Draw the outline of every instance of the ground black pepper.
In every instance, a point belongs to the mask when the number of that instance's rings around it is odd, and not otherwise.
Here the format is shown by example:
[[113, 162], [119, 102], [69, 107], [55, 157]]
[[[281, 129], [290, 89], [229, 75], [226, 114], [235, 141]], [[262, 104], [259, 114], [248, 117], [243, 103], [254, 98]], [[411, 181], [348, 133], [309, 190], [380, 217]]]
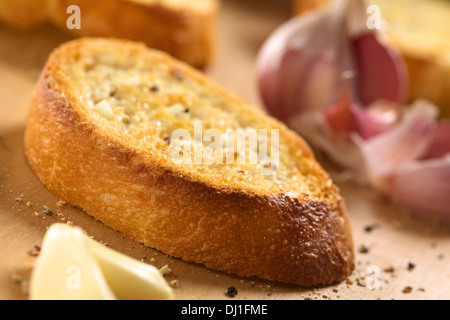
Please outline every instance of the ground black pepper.
[[232, 287], [228, 287], [227, 292], [227, 296], [231, 297], [231, 298], [235, 297], [238, 293], [237, 289], [235, 287], [231, 286]]
[[364, 228], [365, 232], [369, 233], [373, 231], [374, 230], [380, 226], [376, 225], [370, 225], [368, 226], [367, 226]]
[[364, 254], [370, 253], [369, 252], [369, 248], [367, 246], [363, 245], [362, 244], [359, 248], [359, 253]]

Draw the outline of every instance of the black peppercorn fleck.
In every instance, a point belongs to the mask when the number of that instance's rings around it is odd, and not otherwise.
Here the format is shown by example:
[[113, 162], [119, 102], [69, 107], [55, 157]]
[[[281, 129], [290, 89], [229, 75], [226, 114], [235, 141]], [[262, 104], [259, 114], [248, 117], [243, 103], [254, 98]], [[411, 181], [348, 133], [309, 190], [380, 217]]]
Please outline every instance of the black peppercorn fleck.
[[227, 295], [232, 298], [236, 296], [238, 293], [237, 289], [234, 287], [228, 287], [227, 291]]

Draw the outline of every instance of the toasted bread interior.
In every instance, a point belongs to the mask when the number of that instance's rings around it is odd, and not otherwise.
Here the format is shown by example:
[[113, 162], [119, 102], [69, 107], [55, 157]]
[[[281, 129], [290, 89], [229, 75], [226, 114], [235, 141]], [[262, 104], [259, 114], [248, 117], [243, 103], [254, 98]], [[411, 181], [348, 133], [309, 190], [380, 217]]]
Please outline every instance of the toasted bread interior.
[[[82, 113], [98, 126], [138, 150], [154, 157], [169, 167], [176, 168], [203, 181], [218, 182], [223, 186], [263, 190], [263, 192], [290, 193], [313, 200], [324, 201], [336, 192], [329, 192], [334, 186], [329, 178], [315, 161], [309, 147], [298, 137], [279, 123], [228, 94], [197, 72], [157, 51], [149, 50], [140, 45], [130, 44], [117, 52], [110, 42], [97, 41], [95, 45], [90, 42], [76, 48], [77, 52], [72, 55], [59, 57], [68, 61], [60, 61], [63, 85], [68, 87]], [[171, 140], [176, 129], [188, 130], [192, 143], [181, 147], [181, 152], [188, 152], [191, 162], [179, 165], [173, 157], [174, 150], [180, 151], [181, 139]], [[199, 123], [203, 135], [210, 129], [220, 134], [224, 148], [222, 154], [213, 148], [209, 153], [204, 151], [216, 140], [194, 135]], [[258, 144], [251, 143], [250, 135], [245, 138], [245, 148], [238, 148], [238, 139], [235, 135], [238, 129], [256, 132]], [[250, 161], [252, 155], [259, 154], [261, 146], [267, 146], [266, 154], [271, 161], [258, 156], [256, 162]], [[199, 161], [196, 147], [202, 150]], [[270, 149], [274, 142], [276, 149]], [[280, 153], [271, 154], [275, 150]]]

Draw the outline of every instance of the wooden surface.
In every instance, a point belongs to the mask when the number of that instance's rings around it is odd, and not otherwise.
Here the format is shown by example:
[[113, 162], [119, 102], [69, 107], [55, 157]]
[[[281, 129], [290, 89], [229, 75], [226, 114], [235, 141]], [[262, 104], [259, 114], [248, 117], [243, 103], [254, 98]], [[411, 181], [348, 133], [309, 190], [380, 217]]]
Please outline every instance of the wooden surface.
[[[238, 293], [235, 299], [450, 299], [450, 227], [418, 219], [396, 209], [365, 187], [350, 181], [342, 174], [322, 160], [325, 166], [333, 176], [347, 202], [352, 225], [357, 253], [356, 257], [357, 267], [347, 282], [320, 288], [303, 288], [250, 278], [242, 278], [206, 269], [200, 265], [184, 262], [137, 243], [112, 230], [78, 210], [70, 207], [59, 208], [56, 204], [58, 199], [46, 190], [29, 167], [24, 156], [23, 143], [24, 121], [30, 96], [39, 73], [50, 51], [59, 44], [71, 38], [51, 26], [44, 26], [29, 33], [18, 33], [0, 25], [0, 267], [0, 299], [28, 299], [24, 291], [25, 286], [12, 279], [20, 277], [28, 279], [36, 257], [30, 255], [29, 250], [40, 244], [47, 227], [53, 223], [71, 221], [84, 229], [98, 240], [108, 244], [112, 248], [159, 267], [168, 264], [173, 271], [167, 280], [178, 279], [180, 288], [175, 289], [176, 299], [229, 299], [225, 294], [228, 286], [237, 287]], [[262, 107], [255, 87], [254, 65], [255, 57], [263, 41], [274, 28], [290, 16], [288, 8], [273, 1], [254, 1], [224, 0], [219, 24], [219, 54], [214, 64], [206, 72], [224, 86], [254, 105]], [[372, 282], [376, 270], [380, 270], [381, 288], [371, 289], [366, 286]], [[45, 204], [55, 212], [52, 216], [42, 214], [42, 208]], [[366, 230], [367, 226], [375, 226], [372, 231]]]

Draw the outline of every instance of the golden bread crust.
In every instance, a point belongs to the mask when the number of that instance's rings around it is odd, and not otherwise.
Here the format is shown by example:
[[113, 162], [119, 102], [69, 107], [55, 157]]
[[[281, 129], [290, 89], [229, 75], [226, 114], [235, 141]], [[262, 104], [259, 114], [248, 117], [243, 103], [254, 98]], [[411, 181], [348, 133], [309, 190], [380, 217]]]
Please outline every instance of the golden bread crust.
[[[184, 260], [203, 264], [210, 268], [243, 276], [257, 276], [265, 279], [307, 286], [329, 284], [344, 280], [354, 269], [354, 254], [351, 230], [344, 201], [334, 185], [329, 189], [328, 201], [317, 201], [286, 193], [276, 193], [210, 179], [180, 169], [150, 154], [92, 122], [78, 105], [77, 97], [66, 89], [60, 63], [66, 55], [76, 55], [79, 48], [92, 44], [113, 46], [118, 50], [131, 46], [142, 54], [151, 54], [183, 69], [184, 75], [202, 81], [211, 88], [213, 94], [224, 95], [231, 100], [235, 99], [198, 72], [165, 55], [127, 41], [84, 39], [64, 45], [53, 53], [41, 75], [33, 95], [26, 124], [25, 149], [30, 165], [49, 190], [72, 205], [80, 207], [100, 221], [142, 243]], [[313, 172], [327, 185], [328, 177], [315, 161], [303, 140], [276, 121], [266, 117], [267, 126], [279, 125], [281, 135], [287, 135], [290, 142], [295, 148], [303, 149]], [[255, 111], [258, 118], [267, 116]]]

